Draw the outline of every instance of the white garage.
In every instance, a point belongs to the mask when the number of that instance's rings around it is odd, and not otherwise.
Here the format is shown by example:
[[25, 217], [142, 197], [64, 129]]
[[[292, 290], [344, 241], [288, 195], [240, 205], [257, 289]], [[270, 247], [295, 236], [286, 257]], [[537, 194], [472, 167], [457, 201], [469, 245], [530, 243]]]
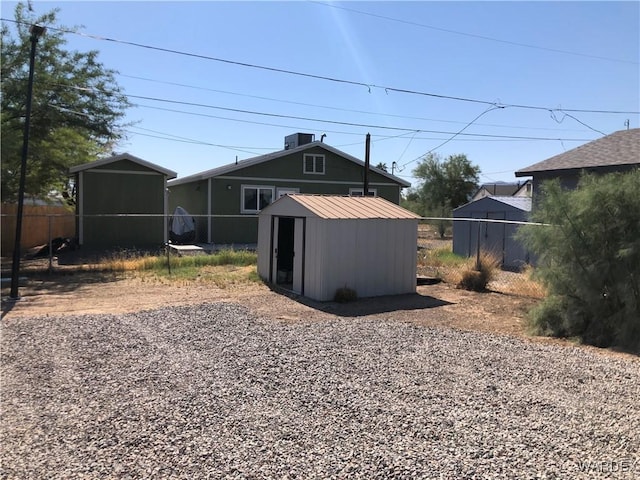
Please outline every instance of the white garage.
[[284, 196], [262, 210], [259, 216], [258, 241], [258, 274], [266, 281], [315, 300], [324, 301], [333, 300], [337, 289], [345, 287], [353, 290], [361, 297], [414, 293], [416, 289], [417, 229], [419, 216], [383, 198], [293, 194]]

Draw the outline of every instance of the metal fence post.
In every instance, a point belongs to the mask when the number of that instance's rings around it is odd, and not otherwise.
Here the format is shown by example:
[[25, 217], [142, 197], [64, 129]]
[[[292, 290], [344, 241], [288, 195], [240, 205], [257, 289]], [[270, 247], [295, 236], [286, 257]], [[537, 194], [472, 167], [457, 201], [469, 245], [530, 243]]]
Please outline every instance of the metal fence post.
[[49, 254], [49, 258], [48, 273], [52, 272], [53, 247], [52, 238], [52, 215], [47, 215], [48, 221], [48, 236]]

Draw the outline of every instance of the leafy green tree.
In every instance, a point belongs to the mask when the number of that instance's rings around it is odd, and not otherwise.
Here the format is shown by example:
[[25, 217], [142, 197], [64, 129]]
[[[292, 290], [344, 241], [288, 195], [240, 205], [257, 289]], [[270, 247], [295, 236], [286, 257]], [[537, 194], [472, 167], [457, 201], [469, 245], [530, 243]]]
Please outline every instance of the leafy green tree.
[[546, 223], [551, 226], [527, 226], [520, 229], [519, 236], [525, 244], [538, 258], [537, 273], [547, 288], [550, 295], [532, 312], [532, 322], [538, 333], [564, 337], [579, 337], [585, 342], [600, 346], [618, 345], [640, 352], [640, 169], [626, 174], [619, 173], [600, 176], [586, 175], [581, 178], [578, 188], [572, 191], [564, 191], [557, 180], [543, 184], [541, 197], [532, 216], [534, 221]]
[[[121, 122], [129, 103], [114, 79], [115, 72], [104, 67], [97, 59], [98, 51], [81, 52], [65, 50], [64, 34], [55, 28], [48, 28], [37, 44], [36, 53], [26, 188], [26, 194], [43, 197], [53, 191], [63, 192], [67, 186], [69, 167], [93, 160], [100, 155], [110, 152], [124, 134]], [[33, 24], [49, 27], [55, 26], [58, 9], [37, 17], [21, 2], [15, 9], [15, 28], [9, 28], [9, 23], [3, 23], [1, 33], [1, 143], [1, 189], [3, 201], [14, 201], [17, 197], [19, 180], [31, 42], [29, 28]]]
[[386, 164], [387, 163], [380, 162], [374, 167], [387, 172], [388, 172], [388, 168]]
[[[466, 203], [470, 200], [472, 194], [478, 187], [480, 168], [472, 164], [464, 154], [451, 155], [444, 160], [437, 154], [429, 153], [416, 167], [413, 172], [413, 176], [420, 179], [421, 183], [415, 189], [422, 207], [423, 213], [430, 216], [447, 217], [452, 216], [453, 209]], [[440, 235], [444, 236], [448, 221], [440, 221], [438, 226]]]
[[420, 198], [419, 193], [414, 189], [409, 189], [407, 192], [403, 192], [403, 195], [401, 199], [400, 205], [404, 208], [413, 212], [421, 216], [426, 216], [426, 213], [424, 209], [424, 205]]

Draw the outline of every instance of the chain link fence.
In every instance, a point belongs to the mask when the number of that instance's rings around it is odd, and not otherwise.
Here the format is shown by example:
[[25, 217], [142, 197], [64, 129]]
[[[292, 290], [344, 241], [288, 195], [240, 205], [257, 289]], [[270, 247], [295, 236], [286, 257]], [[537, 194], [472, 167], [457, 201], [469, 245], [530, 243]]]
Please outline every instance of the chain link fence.
[[[478, 255], [486, 253], [492, 255], [496, 263], [492, 279], [487, 286], [489, 290], [502, 293], [540, 298], [545, 295], [544, 287], [534, 279], [535, 268], [530, 265], [532, 258], [513, 236], [518, 228], [527, 222], [494, 220], [424, 217], [418, 225], [418, 239], [417, 272], [419, 276], [439, 279], [457, 286], [465, 271], [476, 269]], [[101, 233], [105, 255], [109, 252], [109, 245], [123, 252], [137, 234], [144, 232], [147, 247], [154, 247], [159, 252], [163, 251], [168, 240], [172, 215], [152, 214], [108, 214], [79, 216], [74, 214], [26, 213], [23, 221], [33, 233], [29, 236], [33, 244], [23, 245], [23, 253], [34, 247], [41, 247], [49, 261], [50, 270], [62, 238], [70, 241], [71, 250], [77, 246], [76, 226], [102, 222], [102, 227], [108, 224], [105, 232]], [[192, 243], [206, 246], [205, 251], [227, 246], [235, 247], [233, 242], [221, 242], [225, 245], [215, 245], [207, 242], [212, 227], [229, 230], [230, 221], [246, 223], [245, 228], [257, 228], [257, 216], [237, 215], [192, 215], [196, 224], [195, 238]], [[2, 216], [3, 225], [15, 224], [15, 214], [3, 211]], [[4, 227], [2, 237], [13, 237], [12, 230]], [[249, 242], [235, 244], [240, 249], [246, 249]], [[3, 247], [3, 258], [11, 253], [11, 249]], [[541, 224], [533, 224], [543, 228]]]
[[476, 270], [479, 257], [489, 257], [494, 264], [492, 271], [492, 278], [486, 288], [494, 292], [539, 298], [545, 297], [545, 288], [534, 278], [535, 267], [530, 264], [535, 258], [515, 237], [516, 232], [521, 225], [534, 225], [538, 228], [544, 228], [544, 225], [527, 222], [471, 218], [467, 219], [453, 218], [425, 217], [420, 223], [418, 229], [418, 275], [439, 279], [454, 285], [458, 285], [466, 271]]

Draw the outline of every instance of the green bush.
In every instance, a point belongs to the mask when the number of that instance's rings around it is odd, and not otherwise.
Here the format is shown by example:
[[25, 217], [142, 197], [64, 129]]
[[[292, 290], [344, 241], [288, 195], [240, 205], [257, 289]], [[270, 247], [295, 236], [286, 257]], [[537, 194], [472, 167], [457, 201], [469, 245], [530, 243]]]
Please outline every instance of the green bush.
[[531, 316], [532, 326], [540, 332], [561, 337], [578, 337], [584, 342], [599, 346], [617, 346], [640, 352], [640, 169], [625, 174], [619, 173], [600, 176], [584, 175], [580, 180], [578, 188], [572, 191], [564, 191], [557, 180], [544, 183], [539, 201], [534, 208], [533, 220], [549, 224], [543, 227], [530, 225], [520, 229], [519, 237], [538, 258], [536, 273], [547, 288], [549, 295]]

